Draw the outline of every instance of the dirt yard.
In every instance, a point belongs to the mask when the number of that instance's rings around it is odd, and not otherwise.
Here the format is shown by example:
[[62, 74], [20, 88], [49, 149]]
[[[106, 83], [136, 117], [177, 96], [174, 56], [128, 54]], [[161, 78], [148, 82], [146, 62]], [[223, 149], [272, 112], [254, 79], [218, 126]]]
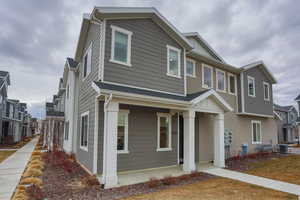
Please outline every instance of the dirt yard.
[[11, 155], [17, 151], [0, 151], [0, 163], [10, 156]]

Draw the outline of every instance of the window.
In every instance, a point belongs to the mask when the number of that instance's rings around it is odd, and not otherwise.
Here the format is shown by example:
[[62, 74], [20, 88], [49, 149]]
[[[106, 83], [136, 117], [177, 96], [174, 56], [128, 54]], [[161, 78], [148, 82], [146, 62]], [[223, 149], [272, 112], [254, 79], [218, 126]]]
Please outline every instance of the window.
[[64, 139], [67, 140], [68, 140], [69, 136], [69, 122], [67, 122], [69, 121], [65, 122], [65, 135]]
[[269, 101], [270, 101], [270, 87], [269, 83], [265, 82], [263, 82], [264, 94], [264, 100]]
[[226, 92], [226, 77], [225, 72], [218, 69], [217, 68], [216, 73], [217, 87], [217, 91], [224, 92]]
[[118, 153], [129, 153], [128, 150], [128, 119], [129, 111], [127, 110], [120, 110], [118, 114], [118, 124], [117, 147]]
[[92, 62], [91, 64], [92, 48], [92, 42], [89, 47], [86, 51], [83, 58], [83, 78], [84, 78], [91, 72]]
[[213, 68], [207, 65], [203, 65], [202, 70], [202, 86], [203, 88], [207, 88], [208, 89], [213, 88]]
[[261, 144], [261, 122], [259, 121], [252, 121], [252, 144]]
[[111, 25], [112, 33], [111, 53], [111, 57], [110, 61], [115, 63], [124, 65], [129, 66], [131, 66], [131, 42], [132, 32], [126, 30], [122, 28]]
[[69, 85], [67, 85], [67, 99], [69, 99]]
[[157, 151], [171, 151], [171, 115], [166, 113], [158, 113], [158, 144]]
[[228, 74], [228, 88], [229, 94], [236, 95], [236, 85], [237, 87], [236, 82], [236, 76], [232, 74]]
[[88, 133], [89, 125], [88, 127], [89, 119], [89, 112], [86, 112], [81, 115], [81, 127], [80, 134], [81, 132], [80, 136], [81, 134], [80, 141], [80, 147], [83, 149], [87, 151], [88, 149]]
[[180, 49], [174, 48], [176, 47], [172, 47], [168, 45], [167, 46], [167, 60], [168, 58], [167, 67], [167, 75], [175, 77], [180, 78], [181, 74], [180, 69], [180, 57], [181, 53]]
[[248, 96], [255, 97], [255, 79], [252, 77], [248, 76]]
[[186, 74], [187, 76], [196, 77], [195, 72], [195, 61], [190, 59], [187, 59], [186, 62]]

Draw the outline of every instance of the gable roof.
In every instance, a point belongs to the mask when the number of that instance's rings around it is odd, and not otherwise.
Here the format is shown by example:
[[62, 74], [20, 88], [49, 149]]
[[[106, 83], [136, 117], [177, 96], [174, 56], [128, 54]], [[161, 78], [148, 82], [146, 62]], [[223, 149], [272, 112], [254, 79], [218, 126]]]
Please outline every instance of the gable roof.
[[300, 101], [300, 95], [298, 95], [295, 100], [296, 101]]
[[246, 65], [240, 68], [244, 71], [246, 71], [252, 68], [256, 67], [260, 67], [273, 84], [276, 84], [277, 82], [276, 78], [273, 75], [269, 70], [266, 65], [265, 65], [263, 61], [257, 61]]
[[297, 111], [295, 107], [290, 105], [288, 106], [283, 106], [276, 104], [274, 104], [274, 109], [282, 112], [290, 112], [292, 110]]
[[8, 85], [10, 85], [10, 81], [9, 72], [5, 71], [0, 71], [0, 78], [4, 79], [5, 80], [6, 79]]
[[[199, 44], [202, 48], [207, 51], [207, 53], [215, 59], [224, 63], [226, 63], [225, 62], [221, 56], [209, 45], [209, 43], [204, 40], [199, 34], [200, 33], [194, 32], [190, 32], [188, 33], [183, 33], [183, 35], [191, 42], [189, 43], [193, 43], [194, 42], [190, 40], [190, 38], [194, 38]], [[202, 54], [204, 56], [208, 56], [204, 54], [204, 52], [197, 48], [192, 44], [194, 49], [191, 51]]]
[[66, 60], [67, 63], [70, 69], [76, 69], [78, 65], [78, 61], [77, 63], [73, 58], [68, 57]]

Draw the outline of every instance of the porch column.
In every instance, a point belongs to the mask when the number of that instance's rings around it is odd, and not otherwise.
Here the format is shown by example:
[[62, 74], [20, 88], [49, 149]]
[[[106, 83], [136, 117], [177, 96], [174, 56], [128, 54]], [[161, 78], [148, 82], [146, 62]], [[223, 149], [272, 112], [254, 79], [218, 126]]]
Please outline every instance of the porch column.
[[225, 161], [224, 142], [224, 114], [218, 114], [215, 116], [214, 127], [214, 166], [219, 167], [225, 167]]
[[104, 105], [105, 115], [104, 137], [104, 142], [103, 147], [104, 145], [103, 154], [104, 155], [103, 162], [103, 169], [102, 182], [105, 184], [105, 188], [108, 188], [114, 186], [118, 184], [117, 171], [117, 129], [118, 119], [119, 103], [117, 102], [112, 101], [107, 104]]
[[184, 157], [183, 170], [187, 172], [190, 172], [195, 170], [196, 169], [195, 166], [195, 111], [187, 111], [183, 113], [184, 123]]

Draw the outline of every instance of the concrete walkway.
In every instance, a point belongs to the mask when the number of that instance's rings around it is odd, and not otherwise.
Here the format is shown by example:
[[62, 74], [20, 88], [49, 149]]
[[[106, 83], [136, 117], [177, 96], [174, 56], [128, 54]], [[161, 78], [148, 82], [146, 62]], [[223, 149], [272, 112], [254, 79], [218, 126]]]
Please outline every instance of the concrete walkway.
[[299, 200], [300, 200], [300, 185], [292, 184], [284, 182], [266, 178], [256, 176], [229, 170], [218, 168], [210, 168], [212, 169], [203, 170], [203, 172], [217, 176], [218, 176], [231, 179], [236, 180], [247, 183], [275, 190], [292, 194], [298, 196]]
[[15, 189], [19, 182], [23, 172], [30, 158], [31, 154], [35, 147], [38, 141], [38, 137], [36, 137], [12, 155], [5, 160], [0, 164], [0, 200], [9, 200], [11, 197]]

